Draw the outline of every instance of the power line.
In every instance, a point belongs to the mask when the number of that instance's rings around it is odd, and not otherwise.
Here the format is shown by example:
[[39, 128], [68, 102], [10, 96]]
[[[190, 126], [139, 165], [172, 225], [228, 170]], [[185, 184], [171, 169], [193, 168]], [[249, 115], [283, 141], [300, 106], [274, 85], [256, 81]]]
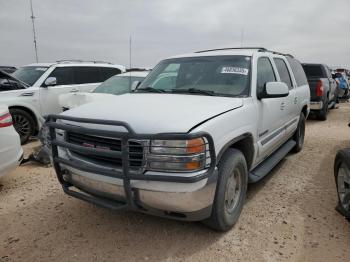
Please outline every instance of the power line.
[[35, 25], [35, 21], [34, 21], [36, 17], [34, 15], [33, 9], [32, 0], [30, 0], [31, 13], [31, 17], [30, 17], [32, 21], [33, 38], [35, 53], [36, 62], [38, 63], [38, 58], [37, 45], [36, 34]]

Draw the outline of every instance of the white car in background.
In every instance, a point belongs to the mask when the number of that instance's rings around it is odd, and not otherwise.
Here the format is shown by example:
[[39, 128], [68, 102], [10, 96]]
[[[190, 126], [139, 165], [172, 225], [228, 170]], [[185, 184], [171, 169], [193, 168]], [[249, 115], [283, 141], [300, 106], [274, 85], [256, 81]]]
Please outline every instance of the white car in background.
[[33, 64], [19, 68], [11, 75], [1, 72], [0, 79], [0, 103], [8, 106], [14, 122], [15, 129], [20, 135], [22, 144], [28, 141], [29, 138], [37, 133], [44, 121], [43, 116], [50, 114], [56, 114], [62, 112], [58, 102], [58, 96], [65, 93], [86, 92], [90, 92], [102, 82], [114, 75], [125, 72], [125, 67], [104, 62], [90, 61], [65, 61], [67, 60], [53, 63], [47, 63]]
[[149, 72], [149, 70], [139, 71], [131, 71], [117, 75], [113, 76], [98, 86], [90, 93], [84, 92], [63, 94], [59, 96], [59, 103], [63, 111], [65, 111], [87, 103], [94, 102], [94, 101], [110, 99], [114, 97], [114, 95], [119, 95], [132, 92], [131, 91], [133, 83], [137, 82], [141, 82], [145, 79]]
[[0, 105], [0, 177], [1, 177], [17, 167], [22, 159], [23, 151], [21, 147], [20, 138], [18, 134], [15, 130], [12, 124], [12, 118], [7, 107], [7, 106]]

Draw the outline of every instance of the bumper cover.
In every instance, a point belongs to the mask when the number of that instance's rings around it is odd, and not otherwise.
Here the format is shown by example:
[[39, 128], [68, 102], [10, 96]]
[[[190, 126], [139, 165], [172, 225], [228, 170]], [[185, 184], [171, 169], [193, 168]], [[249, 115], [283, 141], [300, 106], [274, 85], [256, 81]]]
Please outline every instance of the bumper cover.
[[[63, 116], [50, 115], [47, 124], [50, 129], [50, 137], [52, 148], [52, 155], [53, 163], [58, 179], [62, 185], [64, 192], [72, 196], [97, 205], [116, 210], [125, 209], [133, 210], [176, 219], [193, 221], [202, 220], [210, 216], [211, 208], [215, 195], [217, 177], [216, 160], [213, 141], [210, 135], [206, 133], [188, 134], [165, 134], [149, 135], [137, 134], [124, 122], [75, 118]], [[127, 144], [130, 139], [190, 139], [204, 136], [208, 142], [210, 161], [209, 167], [205, 170], [192, 173], [166, 173], [148, 172], [137, 174], [130, 172], [128, 164], [128, 155]], [[87, 148], [71, 144], [56, 138], [56, 129], [67, 131], [71, 130], [108, 137], [122, 138], [122, 152], [108, 152], [95, 148]], [[122, 170], [117, 170], [78, 161], [58, 153], [69, 149], [80, 150], [85, 153], [108, 155], [114, 154], [122, 159]], [[75, 126], [55, 122], [58, 119], [86, 123], [106, 125], [121, 126], [125, 128], [127, 132], [106, 131]]]
[[311, 101], [310, 104], [310, 110], [321, 110], [323, 107], [323, 103], [324, 102], [320, 101], [315, 102], [317, 101]]

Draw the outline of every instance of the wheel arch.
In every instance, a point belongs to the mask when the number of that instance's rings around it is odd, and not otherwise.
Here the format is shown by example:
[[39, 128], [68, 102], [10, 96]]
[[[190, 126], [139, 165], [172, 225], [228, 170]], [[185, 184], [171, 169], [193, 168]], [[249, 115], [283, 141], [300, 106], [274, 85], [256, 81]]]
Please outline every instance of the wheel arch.
[[253, 135], [249, 133], [245, 133], [229, 141], [220, 151], [217, 157], [217, 162], [218, 164], [220, 160], [226, 151], [230, 148], [234, 148], [240, 150], [243, 154], [247, 162], [248, 171], [252, 165], [254, 157], [255, 150], [254, 149], [254, 142]]
[[8, 106], [9, 110], [12, 109], [19, 109], [24, 111], [28, 113], [32, 118], [35, 124], [35, 129], [37, 133], [39, 130], [39, 125], [38, 120], [35, 113], [34, 112], [34, 111], [27, 107], [18, 105], [13, 105], [15, 106]]

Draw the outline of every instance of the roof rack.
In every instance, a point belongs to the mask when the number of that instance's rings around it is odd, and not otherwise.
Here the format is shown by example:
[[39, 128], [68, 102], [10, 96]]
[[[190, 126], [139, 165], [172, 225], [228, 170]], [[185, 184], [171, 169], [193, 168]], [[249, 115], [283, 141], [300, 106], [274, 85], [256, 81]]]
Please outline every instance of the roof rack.
[[127, 71], [125, 72], [136, 71], [149, 71], [152, 69], [142, 68], [130, 68], [125, 70]]
[[212, 49], [196, 51], [195, 53], [201, 53], [213, 51], [233, 50], [251, 49], [257, 50], [259, 52], [272, 52], [270, 53], [286, 56], [290, 56], [288, 57], [295, 58], [291, 55], [269, 50], [263, 47], [229, 47], [225, 48], [222, 48]]
[[58, 60], [55, 62], [60, 63], [92, 63], [96, 64], [96, 63], [113, 64], [110, 62], [94, 60], [88, 60], [72, 59], [65, 59], [63, 60]]
[[229, 47], [225, 48], [222, 48], [212, 49], [196, 51], [195, 53], [200, 53], [214, 51], [231, 50], [249, 49], [257, 49], [259, 51], [267, 51], [267, 49], [263, 47]]

